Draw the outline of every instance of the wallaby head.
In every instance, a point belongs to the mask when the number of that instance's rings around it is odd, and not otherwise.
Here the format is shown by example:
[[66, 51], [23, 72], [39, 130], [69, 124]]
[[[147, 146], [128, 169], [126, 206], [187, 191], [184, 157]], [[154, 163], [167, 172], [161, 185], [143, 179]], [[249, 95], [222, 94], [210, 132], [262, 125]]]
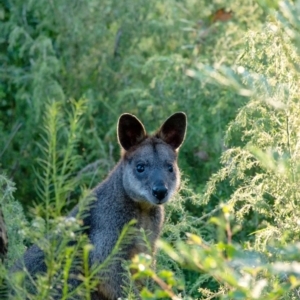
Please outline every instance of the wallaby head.
[[133, 200], [142, 204], [151, 205], [159, 205], [167, 202], [179, 187], [180, 183], [180, 173], [177, 164], [177, 152], [185, 137], [186, 127], [186, 115], [179, 111], [168, 118], [154, 135], [148, 136], [142, 123], [134, 115], [128, 114], [124, 114], [119, 118], [118, 127], [118, 136], [119, 142], [122, 148], [123, 162], [123, 186], [128, 196]]

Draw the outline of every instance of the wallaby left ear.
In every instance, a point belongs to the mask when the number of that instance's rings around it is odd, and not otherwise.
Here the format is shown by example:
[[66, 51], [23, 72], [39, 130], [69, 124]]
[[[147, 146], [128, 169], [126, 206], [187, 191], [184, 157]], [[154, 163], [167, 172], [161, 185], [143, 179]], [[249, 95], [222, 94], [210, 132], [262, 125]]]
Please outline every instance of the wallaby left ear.
[[139, 119], [133, 115], [127, 113], [123, 113], [119, 118], [117, 132], [118, 130], [118, 139], [120, 144], [123, 148], [123, 149], [127, 151], [128, 150], [132, 147], [138, 144], [144, 139], [145, 139], [147, 135], [145, 129], [143, 125]]
[[169, 117], [163, 124], [156, 135], [164, 141], [171, 146], [175, 150], [179, 148], [183, 142], [185, 137], [186, 130], [187, 124], [187, 118], [185, 113], [181, 112], [177, 112]]

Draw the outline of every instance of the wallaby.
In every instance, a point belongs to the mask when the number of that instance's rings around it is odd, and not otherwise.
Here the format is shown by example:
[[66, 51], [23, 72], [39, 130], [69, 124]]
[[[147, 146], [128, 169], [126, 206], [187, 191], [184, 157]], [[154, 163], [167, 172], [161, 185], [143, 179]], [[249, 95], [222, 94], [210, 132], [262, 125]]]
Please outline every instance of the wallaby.
[[[179, 111], [168, 118], [154, 135], [148, 136], [143, 125], [135, 116], [127, 113], [120, 116], [118, 123], [118, 139], [121, 146], [121, 159], [106, 179], [94, 189], [95, 200], [88, 210], [83, 226], [88, 228], [86, 232], [93, 248], [90, 254], [90, 265], [100, 265], [111, 252], [123, 227], [132, 220], [136, 220], [135, 225], [137, 229], [143, 229], [147, 236], [153, 254], [155, 250], [155, 244], [161, 231], [164, 217], [164, 209], [162, 205], [168, 201], [180, 187], [180, 174], [177, 164], [177, 153], [185, 137], [186, 127], [186, 115]], [[99, 281], [98, 290], [92, 294], [92, 299], [117, 299], [123, 296], [123, 275], [122, 260], [130, 260], [134, 255], [145, 251], [146, 247], [141, 242], [141, 237], [135, 236], [120, 252], [119, 257], [111, 263], [104, 274], [99, 274]], [[30, 273], [42, 272], [46, 270], [42, 251], [36, 246], [31, 246], [24, 255], [24, 265]], [[75, 216], [78, 212], [78, 208], [75, 207], [69, 216]]]

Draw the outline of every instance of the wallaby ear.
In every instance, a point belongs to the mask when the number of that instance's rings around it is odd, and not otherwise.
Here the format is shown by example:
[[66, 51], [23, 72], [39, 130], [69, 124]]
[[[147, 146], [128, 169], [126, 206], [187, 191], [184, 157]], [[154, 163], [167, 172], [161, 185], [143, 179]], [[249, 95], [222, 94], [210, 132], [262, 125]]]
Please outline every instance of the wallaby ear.
[[118, 139], [120, 144], [126, 151], [130, 149], [132, 146], [136, 145], [142, 141], [146, 136], [146, 132], [144, 127], [142, 123], [133, 115], [126, 113], [120, 116], [118, 123]]
[[167, 144], [171, 145], [174, 150], [178, 149], [183, 142], [185, 137], [187, 122], [186, 114], [182, 112], [177, 112], [169, 117], [163, 124], [159, 130], [157, 134], [157, 136], [167, 143]]

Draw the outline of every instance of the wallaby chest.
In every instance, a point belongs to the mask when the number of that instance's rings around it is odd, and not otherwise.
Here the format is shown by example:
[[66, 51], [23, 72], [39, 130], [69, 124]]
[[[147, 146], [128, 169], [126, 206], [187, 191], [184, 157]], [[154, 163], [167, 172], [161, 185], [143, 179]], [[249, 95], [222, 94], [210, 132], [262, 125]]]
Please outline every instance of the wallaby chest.
[[142, 252], [155, 252], [155, 243], [158, 238], [160, 234], [163, 222], [164, 216], [164, 211], [163, 207], [152, 207], [148, 209], [142, 208], [139, 209], [137, 217], [137, 227], [139, 231], [139, 236], [135, 239], [135, 243], [133, 246], [133, 253], [136, 254]]

